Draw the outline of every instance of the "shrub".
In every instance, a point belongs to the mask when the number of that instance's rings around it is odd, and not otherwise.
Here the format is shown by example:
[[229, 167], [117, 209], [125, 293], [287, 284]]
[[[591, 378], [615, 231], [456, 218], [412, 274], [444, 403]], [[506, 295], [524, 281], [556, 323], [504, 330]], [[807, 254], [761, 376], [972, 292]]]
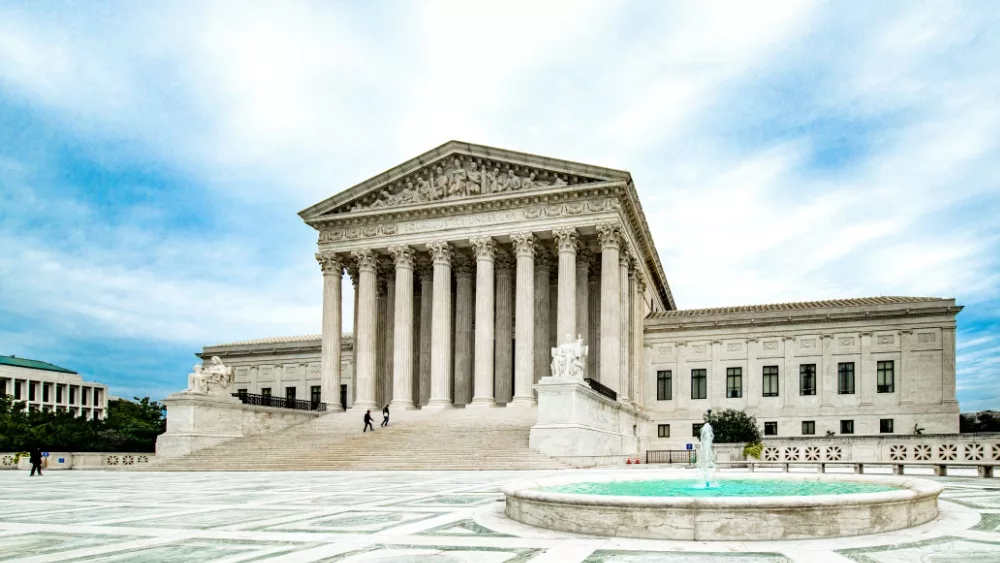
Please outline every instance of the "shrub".
[[744, 410], [726, 409], [721, 411], [711, 412], [704, 416], [704, 420], [712, 426], [715, 443], [742, 443], [754, 444], [762, 441], [762, 435], [754, 416], [747, 414]]

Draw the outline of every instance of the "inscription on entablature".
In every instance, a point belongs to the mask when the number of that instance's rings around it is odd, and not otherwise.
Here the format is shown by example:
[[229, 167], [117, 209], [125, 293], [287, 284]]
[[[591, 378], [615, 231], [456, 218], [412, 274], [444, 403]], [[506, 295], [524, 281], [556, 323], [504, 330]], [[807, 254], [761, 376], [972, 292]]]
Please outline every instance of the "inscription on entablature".
[[526, 219], [525, 209], [512, 209], [510, 210], [500, 211], [467, 215], [459, 215], [450, 217], [407, 221], [398, 224], [398, 233], [403, 234], [477, 226], [492, 224], [515, 222]]
[[325, 243], [381, 236], [389, 236], [397, 234], [397, 225], [393, 223], [383, 223], [381, 224], [369, 225], [341, 228], [324, 229], [320, 232], [319, 239], [319, 243]]

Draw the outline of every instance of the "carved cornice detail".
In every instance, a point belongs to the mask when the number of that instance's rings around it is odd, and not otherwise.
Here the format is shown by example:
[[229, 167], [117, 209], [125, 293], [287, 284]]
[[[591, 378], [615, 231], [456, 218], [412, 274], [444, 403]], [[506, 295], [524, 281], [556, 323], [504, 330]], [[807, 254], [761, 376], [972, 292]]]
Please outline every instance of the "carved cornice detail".
[[329, 252], [319, 252], [314, 255], [319, 264], [324, 275], [329, 275], [342, 276], [345, 266], [345, 260], [336, 254]]

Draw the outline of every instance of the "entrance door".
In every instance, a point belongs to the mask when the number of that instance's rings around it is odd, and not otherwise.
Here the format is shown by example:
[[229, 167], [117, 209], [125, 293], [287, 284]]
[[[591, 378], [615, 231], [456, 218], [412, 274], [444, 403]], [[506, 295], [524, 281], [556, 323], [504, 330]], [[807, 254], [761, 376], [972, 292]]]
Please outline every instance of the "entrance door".
[[343, 383], [340, 387], [340, 404], [345, 411], [347, 408], [347, 385]]

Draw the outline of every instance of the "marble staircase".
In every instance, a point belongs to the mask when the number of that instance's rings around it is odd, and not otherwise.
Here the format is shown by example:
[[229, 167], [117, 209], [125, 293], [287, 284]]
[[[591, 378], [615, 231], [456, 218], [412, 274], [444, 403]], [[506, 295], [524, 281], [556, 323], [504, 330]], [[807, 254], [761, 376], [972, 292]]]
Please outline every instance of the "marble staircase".
[[537, 407], [509, 407], [511, 408], [393, 411], [389, 427], [381, 428], [381, 412], [373, 412], [375, 431], [363, 432], [363, 412], [354, 411], [331, 413], [312, 421], [271, 433], [237, 439], [178, 458], [156, 461], [146, 468], [151, 471], [193, 471], [356, 470], [486, 470], [557, 469], [569, 466], [529, 449], [528, 444], [530, 429], [537, 419]]

